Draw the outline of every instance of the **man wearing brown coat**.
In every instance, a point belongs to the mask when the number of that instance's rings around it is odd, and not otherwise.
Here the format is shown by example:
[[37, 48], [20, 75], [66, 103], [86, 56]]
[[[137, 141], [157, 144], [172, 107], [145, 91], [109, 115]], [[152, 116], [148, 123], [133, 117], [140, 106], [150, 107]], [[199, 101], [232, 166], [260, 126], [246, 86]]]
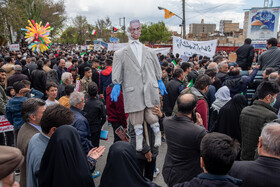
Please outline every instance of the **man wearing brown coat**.
[[41, 132], [40, 122], [44, 111], [45, 111], [46, 107], [45, 105], [45, 101], [42, 100], [37, 98], [31, 98], [23, 102], [22, 107], [22, 111], [21, 113], [23, 121], [25, 122], [21, 128], [20, 128], [17, 139], [17, 146], [21, 151], [24, 156], [25, 157], [24, 162], [20, 168], [21, 175], [20, 176], [20, 186], [22, 187], [26, 187], [26, 156], [29, 142], [32, 137], [37, 133]]

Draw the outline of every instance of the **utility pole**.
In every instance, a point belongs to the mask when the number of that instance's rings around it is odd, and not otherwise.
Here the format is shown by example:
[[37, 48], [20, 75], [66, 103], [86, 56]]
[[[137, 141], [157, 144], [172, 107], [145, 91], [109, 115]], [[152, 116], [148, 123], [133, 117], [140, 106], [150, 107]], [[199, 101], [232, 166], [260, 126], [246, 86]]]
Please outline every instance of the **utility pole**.
[[[123, 42], [125, 42], [125, 36], [126, 38], [125, 33], [125, 28], [126, 30], [125, 25], [125, 17], [121, 18], [119, 18], [119, 22], [121, 27], [123, 30]], [[123, 26], [121, 25], [121, 21], [123, 18]]]
[[182, 0], [182, 4], [183, 14], [182, 24], [183, 28], [183, 38], [186, 39], [186, 31], [185, 16], [185, 0]]

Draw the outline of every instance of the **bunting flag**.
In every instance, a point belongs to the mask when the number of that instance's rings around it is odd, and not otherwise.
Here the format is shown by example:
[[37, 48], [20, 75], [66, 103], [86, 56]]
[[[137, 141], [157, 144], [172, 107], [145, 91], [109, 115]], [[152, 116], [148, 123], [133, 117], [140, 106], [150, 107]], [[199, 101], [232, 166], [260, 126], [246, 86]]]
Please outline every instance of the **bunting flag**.
[[113, 27], [112, 32], [117, 32], [119, 30], [117, 28]]
[[191, 79], [191, 80], [188, 84], [186, 88], [193, 87], [194, 83], [193, 85], [193, 79]]
[[171, 17], [175, 15], [176, 14], [172, 12], [167, 9], [164, 9], [165, 13], [164, 17], [165, 19], [169, 19]]
[[91, 32], [91, 35], [96, 35], [96, 33], [97, 31], [93, 29]]
[[174, 58], [172, 62], [176, 68], [177, 64], [177, 63], [175, 59]]

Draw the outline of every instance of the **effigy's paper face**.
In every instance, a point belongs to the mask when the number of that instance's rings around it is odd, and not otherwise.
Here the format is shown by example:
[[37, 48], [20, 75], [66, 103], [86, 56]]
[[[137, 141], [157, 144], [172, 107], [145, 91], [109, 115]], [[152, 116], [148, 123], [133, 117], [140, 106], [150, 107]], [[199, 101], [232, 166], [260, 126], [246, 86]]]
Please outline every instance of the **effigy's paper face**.
[[141, 32], [141, 26], [139, 22], [133, 22], [135, 23], [131, 23], [130, 29], [131, 35], [131, 37], [135, 39], [136, 40], [140, 38]]

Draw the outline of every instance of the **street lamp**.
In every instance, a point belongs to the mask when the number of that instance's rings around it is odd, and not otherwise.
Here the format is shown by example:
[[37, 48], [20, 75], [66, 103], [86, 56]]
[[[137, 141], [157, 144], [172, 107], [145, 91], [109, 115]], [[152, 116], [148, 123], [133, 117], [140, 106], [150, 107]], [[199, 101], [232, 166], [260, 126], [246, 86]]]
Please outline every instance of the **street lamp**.
[[[185, 18], [184, 14], [185, 16], [184, 11], [184, 7], [183, 10], [183, 18], [174, 13], [175, 16], [182, 20], [182, 24], [181, 25], [183, 28], [183, 38], [185, 39], [186, 32], [185, 27]], [[167, 9], [159, 6], [158, 6], [158, 9], [160, 10], [164, 10]], [[183, 4], [184, 2], [184, 0], [183, 0]]]

